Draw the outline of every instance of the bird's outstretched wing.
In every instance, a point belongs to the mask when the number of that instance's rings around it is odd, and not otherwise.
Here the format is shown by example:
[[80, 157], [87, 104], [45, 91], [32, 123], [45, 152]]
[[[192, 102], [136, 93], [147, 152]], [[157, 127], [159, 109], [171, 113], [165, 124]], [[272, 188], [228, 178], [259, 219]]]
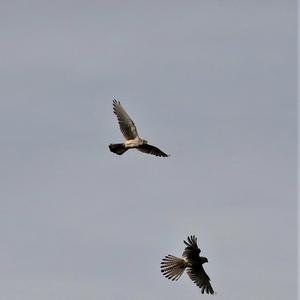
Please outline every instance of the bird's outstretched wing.
[[189, 236], [187, 239], [187, 243], [185, 240], [184, 243], [186, 246], [186, 247], [182, 255], [182, 256], [188, 260], [194, 260], [199, 258], [199, 255], [201, 251], [198, 247], [197, 242], [197, 238], [193, 235], [194, 236]]
[[172, 281], [177, 280], [178, 280], [183, 273], [186, 267], [186, 263], [185, 263], [184, 259], [179, 258], [172, 255], [167, 255], [162, 259], [161, 266], [161, 271], [165, 277], [172, 280]]
[[206, 291], [207, 294], [214, 294], [214, 291], [210, 283], [210, 279], [208, 275], [206, 273], [201, 264], [197, 265], [198, 266], [195, 266], [187, 268], [187, 273], [191, 280], [200, 288], [201, 288], [201, 292], [203, 295]]
[[139, 151], [150, 154], [161, 157], [168, 157], [169, 155], [165, 153], [158, 148], [154, 146], [148, 144], [144, 144], [136, 148], [139, 150]]
[[117, 117], [121, 131], [126, 140], [134, 139], [134, 138], [138, 137], [138, 133], [135, 124], [121, 105], [121, 103], [115, 99], [113, 101], [113, 111]]

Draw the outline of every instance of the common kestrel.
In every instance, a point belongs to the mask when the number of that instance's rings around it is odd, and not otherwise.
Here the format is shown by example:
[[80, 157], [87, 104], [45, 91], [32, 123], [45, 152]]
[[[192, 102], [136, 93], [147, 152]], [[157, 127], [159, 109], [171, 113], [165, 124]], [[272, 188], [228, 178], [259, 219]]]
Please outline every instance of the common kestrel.
[[110, 144], [109, 146], [109, 150], [119, 155], [121, 155], [129, 149], [133, 149], [134, 148], [142, 152], [154, 155], [161, 157], [165, 157], [169, 156], [158, 148], [149, 144], [146, 140], [140, 138], [138, 134], [137, 129], [134, 123], [127, 113], [121, 105], [120, 101], [115, 100], [114, 98], [113, 103], [113, 111], [117, 117], [119, 123], [120, 129], [126, 141], [124, 143]]
[[206, 257], [199, 256], [201, 251], [197, 245], [197, 239], [194, 235], [188, 237], [184, 243], [186, 247], [182, 255], [183, 258], [179, 258], [172, 255], [168, 255], [162, 260], [161, 265], [161, 271], [166, 278], [173, 280], [178, 280], [183, 273], [185, 269], [187, 269], [187, 273], [191, 280], [201, 289], [201, 293], [214, 294], [214, 291], [210, 283], [210, 278], [206, 273], [202, 265], [208, 261]]

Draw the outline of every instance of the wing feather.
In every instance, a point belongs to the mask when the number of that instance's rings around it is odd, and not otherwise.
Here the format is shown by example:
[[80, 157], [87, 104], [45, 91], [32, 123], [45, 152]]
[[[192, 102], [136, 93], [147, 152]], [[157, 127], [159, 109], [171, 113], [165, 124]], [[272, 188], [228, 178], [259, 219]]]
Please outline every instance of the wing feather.
[[142, 152], [150, 154], [161, 157], [168, 157], [169, 155], [163, 152], [163, 151], [156, 147], [148, 144], [144, 144], [140, 146], [137, 149]]
[[184, 241], [184, 243], [186, 246], [186, 247], [182, 255], [184, 257], [188, 260], [194, 260], [199, 258], [199, 255], [201, 251], [198, 247], [197, 242], [197, 237], [194, 235], [187, 237], [188, 242]]
[[196, 266], [198, 267], [193, 266], [188, 268], [187, 271], [187, 273], [191, 280], [201, 289], [201, 293], [204, 294], [204, 292], [208, 294], [214, 294], [214, 291], [210, 283], [210, 279], [208, 275], [206, 273], [201, 264], [200, 264]]
[[121, 131], [126, 140], [134, 139], [134, 138], [138, 137], [138, 133], [135, 124], [122, 106], [120, 102], [115, 99], [113, 101], [113, 111], [117, 117]]

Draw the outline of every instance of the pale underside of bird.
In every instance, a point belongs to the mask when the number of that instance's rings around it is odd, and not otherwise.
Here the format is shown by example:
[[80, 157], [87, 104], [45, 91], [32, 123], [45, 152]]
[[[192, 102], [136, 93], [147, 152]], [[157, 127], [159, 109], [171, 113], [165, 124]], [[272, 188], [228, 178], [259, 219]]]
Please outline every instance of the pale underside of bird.
[[192, 281], [201, 289], [201, 293], [214, 294], [214, 291], [210, 283], [210, 278], [206, 273], [202, 265], [208, 261], [206, 257], [199, 256], [201, 251], [197, 245], [197, 239], [194, 235], [188, 237], [184, 243], [186, 246], [185, 250], [183, 251], [182, 258], [179, 258], [172, 255], [168, 255], [164, 257], [161, 263], [161, 271], [165, 277], [174, 281], [178, 280], [181, 276], [185, 270]]
[[122, 106], [120, 102], [115, 99], [113, 101], [113, 111], [117, 117], [119, 123], [120, 129], [125, 139], [125, 143], [109, 144], [109, 150], [119, 155], [121, 155], [130, 149], [136, 149], [142, 152], [150, 154], [161, 157], [165, 157], [170, 156], [165, 153], [158, 148], [149, 144], [146, 140], [140, 138], [138, 134], [137, 129], [134, 123], [125, 110]]

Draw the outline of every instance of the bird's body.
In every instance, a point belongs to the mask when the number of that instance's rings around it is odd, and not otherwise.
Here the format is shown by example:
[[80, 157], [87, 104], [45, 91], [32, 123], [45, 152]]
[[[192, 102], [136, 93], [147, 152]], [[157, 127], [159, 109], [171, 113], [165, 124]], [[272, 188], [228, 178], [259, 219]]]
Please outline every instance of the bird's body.
[[201, 290], [202, 294], [205, 292], [208, 294], [214, 294], [214, 291], [210, 283], [210, 278], [206, 273], [203, 267], [204, 263], [208, 262], [207, 258], [199, 256], [200, 250], [197, 245], [197, 239], [194, 235], [187, 238], [188, 242], [184, 241], [186, 247], [183, 253], [181, 258], [172, 255], [168, 255], [164, 257], [161, 263], [161, 271], [165, 277], [174, 281], [179, 279], [185, 270], [187, 270], [187, 273], [190, 278]]
[[148, 143], [146, 142], [142, 139], [138, 137], [136, 137], [136, 138], [128, 140], [126, 140], [124, 144], [126, 148], [137, 148], [142, 145]]
[[142, 152], [162, 157], [167, 157], [168, 155], [155, 146], [149, 145], [147, 141], [139, 137], [135, 124], [121, 105], [120, 102], [114, 99], [113, 102], [113, 110], [117, 117], [119, 123], [120, 129], [125, 139], [125, 143], [109, 144], [109, 150], [119, 155], [121, 155], [130, 149], [136, 149]]

